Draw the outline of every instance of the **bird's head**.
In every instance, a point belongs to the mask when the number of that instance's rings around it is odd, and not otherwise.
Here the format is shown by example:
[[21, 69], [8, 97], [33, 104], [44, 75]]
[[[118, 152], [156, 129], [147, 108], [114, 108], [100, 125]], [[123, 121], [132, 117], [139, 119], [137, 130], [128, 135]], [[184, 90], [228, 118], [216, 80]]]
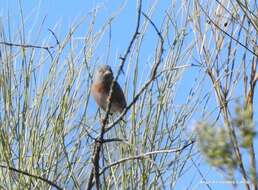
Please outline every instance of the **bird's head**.
[[111, 67], [108, 65], [100, 65], [96, 70], [94, 74], [93, 82], [94, 81], [96, 83], [100, 83], [104, 82], [107, 83], [111, 83], [114, 77], [113, 78], [113, 73]]

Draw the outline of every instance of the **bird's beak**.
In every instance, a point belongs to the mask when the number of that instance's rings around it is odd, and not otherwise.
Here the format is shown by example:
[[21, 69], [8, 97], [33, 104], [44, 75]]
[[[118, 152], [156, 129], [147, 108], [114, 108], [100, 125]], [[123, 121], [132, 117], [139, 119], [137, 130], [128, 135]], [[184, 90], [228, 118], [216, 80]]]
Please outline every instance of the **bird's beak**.
[[112, 74], [113, 73], [109, 70], [106, 70], [104, 73], [105, 76]]

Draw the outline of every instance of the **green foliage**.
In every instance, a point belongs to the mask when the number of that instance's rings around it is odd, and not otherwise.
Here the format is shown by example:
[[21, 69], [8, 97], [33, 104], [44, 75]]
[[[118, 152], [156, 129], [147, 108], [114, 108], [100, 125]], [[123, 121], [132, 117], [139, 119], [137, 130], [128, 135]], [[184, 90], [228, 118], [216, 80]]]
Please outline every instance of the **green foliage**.
[[[237, 168], [238, 160], [234, 151], [233, 144], [231, 140], [231, 134], [225, 126], [213, 126], [207, 123], [202, 122], [197, 124], [196, 131], [198, 142], [199, 147], [202, 154], [207, 160], [211, 165], [224, 170], [230, 175], [233, 170]], [[249, 149], [252, 145], [254, 139], [256, 135], [255, 127], [252, 116], [252, 111], [251, 107], [247, 107], [243, 108], [238, 105], [235, 110], [235, 117], [231, 121], [231, 126], [235, 132], [237, 136], [238, 144], [244, 149]]]
[[252, 142], [256, 135], [256, 133], [253, 120], [252, 117], [252, 110], [250, 106], [243, 108], [242, 108], [239, 106], [237, 106], [235, 110], [236, 116], [232, 121], [232, 125], [236, 127], [237, 130], [238, 128], [240, 144], [243, 148], [247, 148], [251, 146]]
[[210, 164], [216, 167], [227, 170], [232, 170], [236, 168], [237, 166], [237, 160], [234, 155], [232, 143], [231, 143], [228, 132], [223, 127], [217, 128], [213, 127], [210, 125], [206, 123], [199, 123], [196, 128], [196, 131], [198, 142], [199, 147], [202, 153]]

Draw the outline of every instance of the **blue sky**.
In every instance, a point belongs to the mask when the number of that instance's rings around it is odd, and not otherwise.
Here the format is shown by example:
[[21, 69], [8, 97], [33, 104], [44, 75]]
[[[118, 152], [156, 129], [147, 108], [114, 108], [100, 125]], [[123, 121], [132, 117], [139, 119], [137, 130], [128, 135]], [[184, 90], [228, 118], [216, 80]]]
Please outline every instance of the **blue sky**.
[[[26, 41], [34, 42], [38, 37], [36, 32], [45, 17], [42, 33], [37, 41], [41, 43], [40, 39], [44, 39], [49, 36], [48, 28], [53, 29], [60, 38], [64, 37], [72, 24], [84, 16], [88, 22], [90, 18], [89, 14], [96, 8], [100, 10], [97, 16], [96, 25], [96, 30], [98, 30], [103, 24], [106, 19], [124, 2], [115, 0], [111, 1], [105, 0], [94, 1], [88, 0], [76, 0], [72, 1], [64, 0], [20, 0], [25, 18], [25, 24], [27, 31], [31, 31], [31, 34]], [[112, 47], [109, 64], [114, 65], [118, 63], [118, 60], [111, 59], [123, 53], [129, 42], [131, 35], [135, 28], [135, 24], [136, 16], [135, 11], [136, 5], [136, 1], [128, 0], [125, 7], [116, 19], [112, 23]], [[0, 0], [0, 16], [3, 23], [7, 23], [7, 15], [9, 15], [12, 30], [14, 31], [20, 23], [19, 0]], [[148, 33], [144, 41], [145, 45], [141, 53], [141, 59], [145, 59], [149, 57], [148, 52], [154, 48], [153, 40], [158, 39], [153, 30], [152, 32]], [[153, 21], [159, 26], [162, 24], [161, 16], [170, 3], [170, 1], [161, 0], [158, 5], [153, 17]], [[187, 75], [183, 79], [188, 82], [179, 88], [182, 92], [191, 87], [193, 83], [193, 79], [198, 76], [198, 72], [195, 70], [187, 71]], [[222, 180], [222, 179], [215, 170], [206, 166], [202, 166], [201, 169], [203, 173], [208, 175], [208, 180]], [[184, 189], [188, 184], [184, 184], [189, 178], [189, 182], [193, 175], [198, 175], [195, 168], [184, 177], [178, 181], [177, 189]], [[107, 41], [103, 40], [104, 44], [100, 44], [98, 48], [99, 50], [95, 57], [101, 56], [103, 60], [105, 56], [101, 55], [106, 52]], [[75, 36], [82, 37], [87, 30], [87, 25], [85, 24], [78, 29]], [[181, 96], [176, 99], [180, 102], [184, 102], [187, 93], [177, 93]], [[149, 0], [144, 2], [143, 10], [150, 5], [155, 1]], [[216, 189], [224, 188], [229, 186], [221, 184], [211, 185]], [[194, 178], [194, 188], [201, 179], [200, 176]], [[202, 183], [195, 189], [207, 189]], [[210, 173], [214, 173], [211, 176]]]

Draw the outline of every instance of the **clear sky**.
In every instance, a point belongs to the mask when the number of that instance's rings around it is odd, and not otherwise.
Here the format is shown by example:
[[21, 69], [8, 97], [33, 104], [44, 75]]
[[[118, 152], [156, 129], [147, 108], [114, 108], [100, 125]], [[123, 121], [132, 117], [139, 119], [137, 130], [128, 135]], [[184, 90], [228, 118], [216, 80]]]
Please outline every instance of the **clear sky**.
[[[90, 13], [96, 9], [100, 10], [98, 11], [95, 30], [99, 30], [108, 17], [118, 9], [123, 3], [123, 1], [113, 0], [48, 0], [20, 0], [20, 5], [18, 0], [0, 0], [0, 18], [4, 24], [7, 24], [7, 15], [9, 15], [11, 26], [10, 25], [11, 30], [15, 31], [21, 22], [20, 17], [20, 6], [22, 7], [25, 21], [26, 30], [32, 34], [27, 37], [26, 41], [33, 42], [39, 42], [49, 36], [48, 28], [52, 29], [61, 39], [66, 34], [72, 24], [83, 18], [89, 21], [90, 19]], [[116, 19], [112, 23], [112, 31], [111, 54], [108, 62], [116, 68], [116, 64], [118, 63], [118, 59], [113, 59], [122, 54], [127, 46], [131, 36], [135, 28], [136, 18], [135, 10], [136, 6], [136, 0], [128, 0], [124, 8]], [[193, 189], [207, 189], [206, 185], [198, 183], [201, 179], [196, 169], [192, 168], [189, 173], [188, 173], [178, 181], [177, 189], [186, 189], [192, 179], [193, 181]], [[142, 50], [140, 59], [148, 59], [148, 52], [154, 48], [155, 43], [151, 43], [158, 38], [153, 30], [153, 33], [149, 33], [144, 42], [145, 44], [144, 49]], [[170, 0], [161, 0], [158, 5], [154, 13], [153, 20], [158, 26], [162, 24], [161, 16], [170, 3]], [[201, 170], [208, 180], [221, 180], [225, 178], [217, 173], [214, 168], [210, 168], [205, 165], [200, 167]], [[197, 74], [197, 71], [191, 69], [184, 78], [187, 82], [178, 89], [183, 92], [191, 87]], [[102, 53], [106, 54], [107, 50], [107, 41], [103, 41], [104, 44], [100, 44], [96, 56], [105, 61], [106, 56]], [[77, 30], [76, 35], [79, 39], [86, 33], [88, 25], [84, 24]], [[219, 184], [212, 185], [213, 189], [229, 188], [230, 186]], [[176, 99], [180, 102], [184, 102], [187, 95], [187, 93], [177, 93], [183, 95]], [[38, 36], [37, 31], [43, 20], [44, 20], [42, 35]], [[143, 10], [154, 2], [154, 0], [145, 0]], [[119, 80], [123, 81], [124, 80], [120, 76]], [[198, 175], [197, 176], [193, 178], [194, 175]]]

